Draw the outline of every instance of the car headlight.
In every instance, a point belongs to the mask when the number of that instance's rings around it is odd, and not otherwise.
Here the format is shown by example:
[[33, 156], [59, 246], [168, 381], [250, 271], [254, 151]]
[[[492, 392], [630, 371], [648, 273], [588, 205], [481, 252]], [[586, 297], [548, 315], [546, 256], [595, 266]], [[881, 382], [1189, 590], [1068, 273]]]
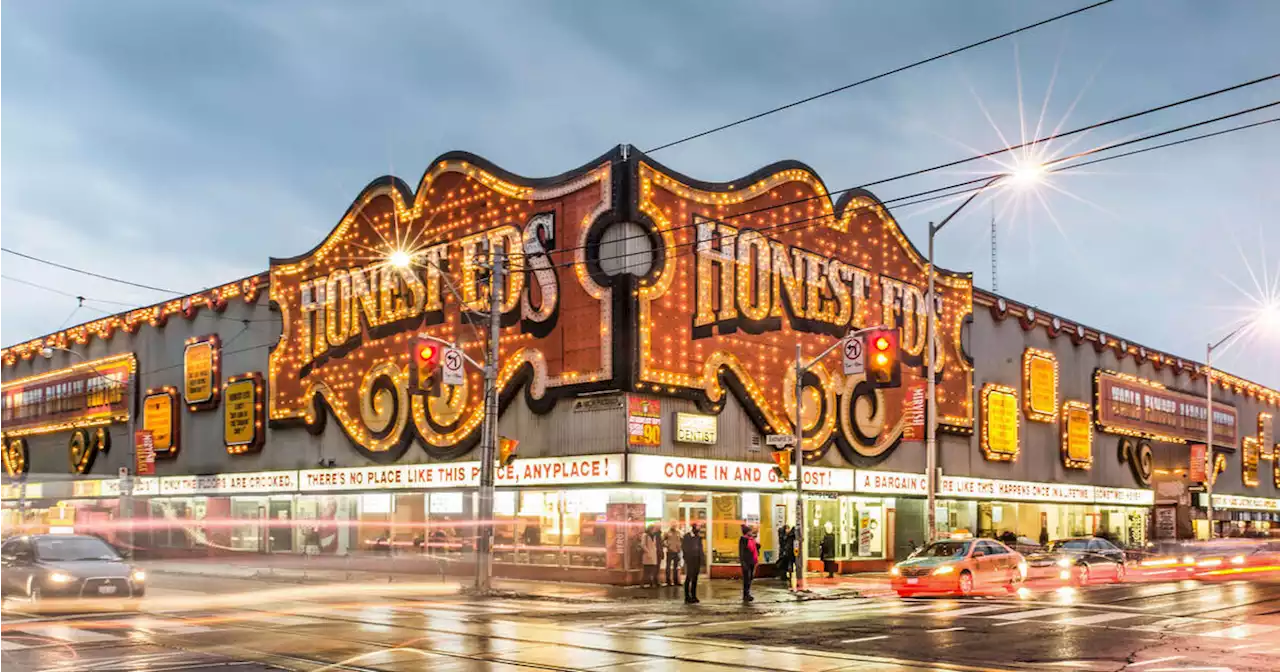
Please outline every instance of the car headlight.
[[48, 574], [48, 580], [53, 583], [63, 584], [68, 583], [74, 580], [72, 576], [64, 572], [58, 571]]
[[1245, 564], [1246, 560], [1243, 555], [1238, 555], [1231, 558], [1231, 564], [1236, 565], [1241, 565]]
[[1071, 567], [1073, 563], [1071, 559], [1066, 557], [1059, 559], [1056, 563], [1059, 567], [1063, 568], [1067, 568]]
[[1059, 576], [1060, 580], [1064, 580], [1065, 581], [1071, 579], [1071, 572], [1068, 570], [1061, 570]]
[[145, 581], [146, 577], [146, 572], [143, 570], [134, 570], [131, 574], [131, 579], [136, 582], [140, 582]]
[[1024, 561], [1018, 563], [1018, 568], [1020, 575], [1024, 578], [1028, 575], [1028, 564]]
[[1182, 563], [1189, 565], [1194, 563], [1196, 559], [1192, 556], [1188, 555], [1182, 558]]
[[890, 570], [891, 576], [900, 576], [901, 571], [897, 565], [894, 565]]
[[954, 572], [954, 567], [949, 565], [944, 565], [935, 569], [932, 573], [934, 575], [943, 575], [948, 574]]

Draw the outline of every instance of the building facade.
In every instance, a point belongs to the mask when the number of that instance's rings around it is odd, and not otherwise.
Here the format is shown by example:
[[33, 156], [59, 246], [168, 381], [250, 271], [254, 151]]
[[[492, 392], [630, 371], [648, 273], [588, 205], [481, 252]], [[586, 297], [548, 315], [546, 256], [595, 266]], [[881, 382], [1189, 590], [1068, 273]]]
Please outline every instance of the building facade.
[[[828, 534], [844, 571], [881, 569], [927, 537], [925, 456], [919, 407], [927, 363], [926, 261], [875, 196], [859, 189], [832, 195], [813, 171], [795, 161], [776, 164], [729, 183], [709, 183], [679, 174], [629, 147], [620, 147], [573, 171], [539, 180], [513, 175], [473, 155], [450, 152], [431, 164], [416, 189], [390, 176], [370, 182], [319, 245], [293, 257], [271, 258], [268, 271], [214, 289], [98, 320], [3, 349], [4, 519], [6, 529], [95, 529], [156, 555], [303, 553], [429, 557], [465, 568], [474, 547], [483, 387], [481, 372], [466, 365], [458, 385], [410, 386], [410, 342], [421, 334], [456, 343], [472, 360], [484, 361], [489, 262], [500, 248], [511, 265], [503, 280], [498, 354], [499, 434], [519, 441], [515, 462], [497, 471], [495, 555], [499, 575], [628, 583], [639, 579], [635, 541], [643, 527], [705, 523], [711, 576], [735, 575], [740, 523], [759, 525], [766, 564], [777, 556], [777, 527], [796, 520], [794, 479], [776, 475], [768, 437], [804, 429], [805, 542], [813, 559]], [[1221, 533], [1267, 533], [1280, 510], [1280, 471], [1271, 424], [1280, 392], [1215, 371], [1215, 463], [1211, 476], [1191, 472], [1205, 431], [1205, 367], [974, 288], [969, 274], [939, 270], [937, 312], [938, 533], [1013, 534], [1033, 540], [1105, 532], [1126, 544], [1209, 533], [1199, 478], [1212, 478]], [[845, 373], [837, 352], [806, 371], [799, 405], [794, 392], [797, 345], [807, 361], [850, 330], [879, 325], [898, 329], [902, 367], [890, 386]]]

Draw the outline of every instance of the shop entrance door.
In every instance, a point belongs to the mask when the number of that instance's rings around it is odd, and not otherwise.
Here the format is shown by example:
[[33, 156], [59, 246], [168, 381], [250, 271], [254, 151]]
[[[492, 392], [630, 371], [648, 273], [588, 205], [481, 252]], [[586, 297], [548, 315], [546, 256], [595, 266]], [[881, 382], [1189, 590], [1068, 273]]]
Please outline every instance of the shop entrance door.
[[705, 560], [700, 574], [708, 577], [711, 559], [707, 541], [710, 532], [709, 525], [710, 521], [709, 504], [705, 502], [683, 502], [678, 502], [676, 523], [681, 532], [688, 532], [692, 523], [696, 523], [702, 532], [704, 556]]

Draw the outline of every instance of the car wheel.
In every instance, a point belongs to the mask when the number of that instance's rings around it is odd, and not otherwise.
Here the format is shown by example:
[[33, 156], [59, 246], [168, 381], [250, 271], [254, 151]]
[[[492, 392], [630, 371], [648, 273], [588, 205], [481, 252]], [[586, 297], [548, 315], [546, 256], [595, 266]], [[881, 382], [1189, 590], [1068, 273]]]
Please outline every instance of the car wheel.
[[973, 578], [971, 573], [967, 569], [960, 574], [959, 581], [959, 589], [961, 594], [966, 597], [972, 595], [973, 589]]
[[1080, 585], [1085, 585], [1089, 582], [1090, 574], [1089, 565], [1082, 562], [1079, 566], [1078, 581]]
[[1124, 582], [1126, 574], [1126, 566], [1122, 563], [1117, 564], [1115, 583], [1119, 583]]

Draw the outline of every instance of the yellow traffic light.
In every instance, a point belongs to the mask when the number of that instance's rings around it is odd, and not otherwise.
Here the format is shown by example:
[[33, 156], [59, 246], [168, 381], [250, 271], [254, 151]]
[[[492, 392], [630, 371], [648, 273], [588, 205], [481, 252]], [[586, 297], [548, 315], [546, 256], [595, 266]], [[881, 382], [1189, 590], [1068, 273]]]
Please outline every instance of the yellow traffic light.
[[773, 470], [779, 481], [787, 481], [790, 477], [790, 471], [793, 449], [789, 448], [772, 451], [772, 457], [775, 463]]
[[896, 329], [880, 329], [868, 332], [866, 336], [866, 347], [869, 352], [869, 362], [867, 374], [868, 380], [882, 387], [899, 385], [901, 380], [900, 375], [900, 356], [898, 340], [898, 333]]
[[518, 440], [512, 439], [505, 437], [499, 437], [498, 450], [499, 454], [498, 465], [501, 469], [513, 463], [517, 456]]

